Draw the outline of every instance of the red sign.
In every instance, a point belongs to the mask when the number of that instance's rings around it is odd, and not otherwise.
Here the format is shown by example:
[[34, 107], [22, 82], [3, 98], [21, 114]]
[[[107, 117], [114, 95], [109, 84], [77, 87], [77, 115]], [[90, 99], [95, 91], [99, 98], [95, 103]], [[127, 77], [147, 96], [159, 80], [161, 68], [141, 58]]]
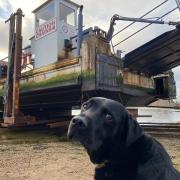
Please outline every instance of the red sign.
[[35, 39], [37, 40], [51, 33], [56, 31], [56, 18], [54, 18], [45, 23], [41, 25], [36, 28]]

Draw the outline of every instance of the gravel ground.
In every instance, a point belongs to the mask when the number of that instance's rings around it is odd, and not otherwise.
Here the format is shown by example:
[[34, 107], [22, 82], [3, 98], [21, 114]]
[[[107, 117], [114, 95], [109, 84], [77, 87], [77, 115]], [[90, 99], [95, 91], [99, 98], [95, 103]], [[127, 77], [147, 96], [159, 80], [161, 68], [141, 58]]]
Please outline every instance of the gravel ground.
[[[94, 166], [90, 161], [88, 156], [85, 151], [83, 147], [78, 144], [73, 144], [65, 141], [65, 138], [61, 137], [56, 134], [47, 132], [13, 132], [5, 130], [0, 129], [0, 180], [93, 180]], [[169, 153], [173, 161], [175, 167], [180, 171], [180, 139], [174, 138], [156, 137], [165, 147]]]

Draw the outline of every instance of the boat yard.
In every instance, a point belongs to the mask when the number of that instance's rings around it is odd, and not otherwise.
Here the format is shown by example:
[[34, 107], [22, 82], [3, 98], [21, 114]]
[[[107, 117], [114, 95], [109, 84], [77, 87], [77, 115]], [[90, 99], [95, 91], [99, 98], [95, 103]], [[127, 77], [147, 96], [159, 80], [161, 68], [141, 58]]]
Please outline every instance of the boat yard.
[[[35, 19], [34, 35], [30, 39], [30, 45], [23, 47], [22, 42], [22, 36], [23, 32], [22, 25], [24, 13], [20, 8], [5, 21], [9, 24], [9, 48], [8, 63], [1, 62], [0, 66], [1, 70], [0, 83], [0, 109], [2, 113], [2, 121], [1, 125], [4, 127], [25, 126], [41, 124], [60, 123], [67, 121], [72, 117], [71, 111], [80, 107], [82, 103], [92, 97], [100, 96], [116, 100], [127, 106], [145, 106], [159, 99], [163, 99], [167, 100], [176, 98], [176, 86], [172, 69], [180, 64], [178, 53], [180, 50], [179, 42], [180, 36], [179, 22], [170, 21], [166, 22], [161, 19], [153, 20], [143, 18], [125, 17], [115, 14], [111, 18], [108, 32], [96, 26], [84, 29], [83, 24], [83, 6], [77, 4], [68, 0], [48, 0], [33, 11]], [[121, 50], [115, 49], [116, 45], [111, 43], [113, 38], [117, 37], [119, 33], [128, 28], [133, 23], [138, 23], [167, 25], [173, 27], [173, 29], [159, 36], [121, 57]], [[117, 33], [114, 33], [115, 25], [120, 21], [128, 21], [132, 22], [129, 26], [124, 28]], [[164, 1], [147, 12], [143, 17], [158, 9], [168, 1]], [[178, 9], [178, 6], [162, 15], [164, 17]]]
[[[139, 121], [146, 133], [150, 134], [162, 143], [169, 153], [175, 167], [180, 171], [180, 133], [179, 104], [170, 103], [177, 97], [177, 88], [172, 68], [180, 66], [180, 22], [164, 21], [163, 18], [180, 8], [180, 3], [174, 8], [155, 19], [144, 18], [168, 2], [165, 0], [155, 6], [140, 18], [126, 17], [114, 14], [111, 18], [108, 32], [96, 26], [84, 29], [83, 18], [83, 6], [68, 0], [48, 0], [34, 10], [34, 34], [30, 39], [29, 46], [23, 47], [23, 28], [22, 24], [24, 13], [20, 8], [5, 21], [9, 23], [9, 40], [8, 59], [0, 61], [0, 180], [25, 180], [93, 180], [94, 166], [90, 161], [85, 149], [77, 142], [68, 142], [66, 135], [70, 120], [73, 116], [72, 112], [79, 110], [83, 102], [92, 97], [102, 96], [121, 102], [135, 118]], [[117, 39], [118, 34], [127, 29], [136, 22], [146, 24], [140, 31], [153, 24], [172, 26], [173, 28], [122, 56], [122, 52], [117, 46], [139, 32], [135, 32], [125, 39]], [[114, 31], [115, 25], [120, 21], [130, 21], [130, 24], [119, 30]], [[165, 102], [159, 105], [157, 100]]]

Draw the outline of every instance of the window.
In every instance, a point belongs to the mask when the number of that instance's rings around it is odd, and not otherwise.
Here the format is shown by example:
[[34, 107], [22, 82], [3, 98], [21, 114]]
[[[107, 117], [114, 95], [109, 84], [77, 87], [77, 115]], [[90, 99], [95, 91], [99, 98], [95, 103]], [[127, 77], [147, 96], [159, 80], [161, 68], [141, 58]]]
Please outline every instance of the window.
[[49, 5], [44, 8], [38, 12], [36, 18], [37, 24], [38, 26], [43, 24], [44, 23], [48, 21], [54, 17], [54, 3], [53, 3]]
[[64, 5], [65, 4], [60, 3], [60, 20], [65, 22], [66, 23], [70, 25], [75, 26], [75, 10], [69, 7]]

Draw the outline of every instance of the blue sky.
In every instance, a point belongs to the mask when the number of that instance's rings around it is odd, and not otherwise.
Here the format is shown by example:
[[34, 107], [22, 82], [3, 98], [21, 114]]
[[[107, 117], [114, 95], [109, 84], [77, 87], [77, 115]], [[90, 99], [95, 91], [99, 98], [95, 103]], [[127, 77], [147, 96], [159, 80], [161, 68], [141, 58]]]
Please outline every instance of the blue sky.
[[[105, 30], [107, 30], [109, 26], [110, 19], [114, 14], [118, 14], [122, 16], [137, 17], [141, 16], [154, 7], [166, 0], [147, 0], [149, 1], [141, 0], [134, 0], [136, 1], [128, 0], [124, 1], [124, 0], [87, 0], [71, 0], [79, 4], [84, 4], [84, 24], [85, 28], [97, 26]], [[24, 46], [30, 43], [28, 39], [34, 34], [34, 15], [30, 12], [46, 0], [0, 0], [0, 38], [1, 36], [0, 45], [0, 59], [7, 55], [8, 37], [8, 24], [4, 24], [4, 20], [8, 18], [11, 13], [21, 7], [25, 15], [23, 19], [23, 39]], [[163, 33], [173, 28], [167, 25], [153, 25], [148, 28], [127, 41], [126, 41], [118, 46], [117, 49], [121, 49], [125, 54], [141, 45]], [[172, 9], [176, 6], [175, 0], [168, 0], [163, 6], [152, 13], [145, 18], [153, 18], [158, 17], [162, 15], [166, 12]], [[113, 40], [114, 43], [119, 41], [123, 39], [145, 25], [143, 24], [137, 23], [126, 30]], [[171, 14], [162, 19], [168, 21], [180, 21], [180, 11], [176, 10]], [[174, 69], [178, 95], [177, 96], [180, 100], [180, 66]], [[114, 31], [121, 29], [129, 23], [127, 22], [118, 21]]]
[[10, 4], [9, 0], [5, 0], [7, 1], [2, 1], [0, 7], [0, 16], [1, 20], [6, 19], [9, 15], [10, 14], [12, 13], [13, 9], [11, 3]]

